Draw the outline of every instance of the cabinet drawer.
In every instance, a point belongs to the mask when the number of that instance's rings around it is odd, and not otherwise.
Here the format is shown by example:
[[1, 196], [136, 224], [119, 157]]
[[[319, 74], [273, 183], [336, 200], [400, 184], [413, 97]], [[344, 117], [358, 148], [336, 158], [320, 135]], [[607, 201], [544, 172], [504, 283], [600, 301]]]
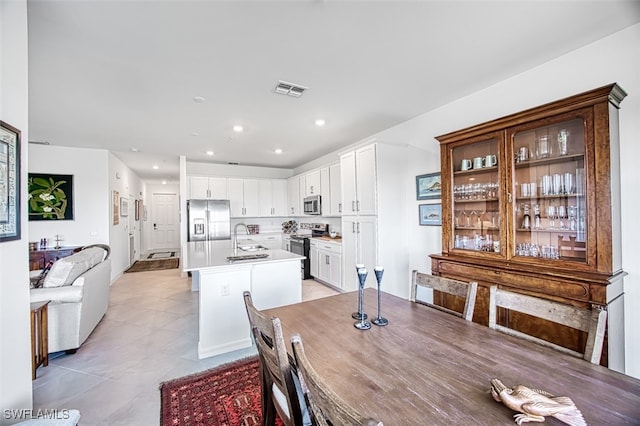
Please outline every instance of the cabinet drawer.
[[462, 277], [466, 280], [473, 280], [515, 288], [562, 298], [571, 299], [581, 301], [589, 301], [589, 286], [583, 283], [560, 280], [523, 273], [509, 272], [495, 269], [491, 269], [449, 262], [439, 261], [437, 264], [437, 270], [442, 274]]

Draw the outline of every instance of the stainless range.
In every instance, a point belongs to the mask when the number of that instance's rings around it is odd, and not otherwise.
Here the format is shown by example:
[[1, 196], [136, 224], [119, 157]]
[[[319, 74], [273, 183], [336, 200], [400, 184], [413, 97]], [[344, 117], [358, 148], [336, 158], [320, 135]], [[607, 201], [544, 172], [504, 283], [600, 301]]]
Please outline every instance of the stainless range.
[[298, 233], [290, 236], [290, 251], [299, 255], [305, 256], [305, 259], [301, 261], [301, 275], [302, 279], [311, 279], [310, 258], [310, 237], [316, 237], [326, 235], [328, 231], [328, 225], [321, 223], [301, 223]]

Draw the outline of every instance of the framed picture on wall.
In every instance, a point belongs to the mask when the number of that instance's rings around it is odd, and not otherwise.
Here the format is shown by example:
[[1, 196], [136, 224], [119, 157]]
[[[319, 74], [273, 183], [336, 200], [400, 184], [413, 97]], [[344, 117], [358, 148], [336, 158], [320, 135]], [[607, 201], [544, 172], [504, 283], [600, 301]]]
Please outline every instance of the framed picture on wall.
[[127, 198], [123, 197], [121, 198], [120, 199], [120, 216], [124, 217], [128, 216], [129, 212], [129, 202]]
[[113, 201], [112, 205], [113, 217], [113, 225], [118, 225], [119, 223], [119, 218], [120, 214], [119, 211], [120, 207], [119, 192], [114, 190], [112, 193], [112, 197]]
[[20, 175], [19, 171], [20, 161], [20, 131], [4, 122], [0, 120], [0, 241], [19, 240], [21, 236], [20, 221]]
[[28, 216], [30, 221], [55, 220], [74, 220], [73, 175], [44, 173], [29, 173], [28, 176]]
[[419, 225], [432, 226], [442, 226], [442, 206], [439, 202], [438, 204], [423, 204], [419, 205]]
[[436, 173], [432, 173], [416, 176], [416, 186], [417, 200], [436, 199], [441, 199], [441, 172]]

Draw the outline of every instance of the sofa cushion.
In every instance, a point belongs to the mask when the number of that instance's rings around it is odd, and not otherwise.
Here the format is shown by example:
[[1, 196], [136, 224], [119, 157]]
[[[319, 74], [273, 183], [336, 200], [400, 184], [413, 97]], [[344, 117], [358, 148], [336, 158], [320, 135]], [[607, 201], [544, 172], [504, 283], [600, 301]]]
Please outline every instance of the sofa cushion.
[[76, 278], [103, 260], [105, 253], [104, 249], [97, 247], [91, 247], [67, 257], [59, 259], [53, 264], [44, 281], [43, 287], [47, 288], [54, 287], [58, 287], [72, 284]]

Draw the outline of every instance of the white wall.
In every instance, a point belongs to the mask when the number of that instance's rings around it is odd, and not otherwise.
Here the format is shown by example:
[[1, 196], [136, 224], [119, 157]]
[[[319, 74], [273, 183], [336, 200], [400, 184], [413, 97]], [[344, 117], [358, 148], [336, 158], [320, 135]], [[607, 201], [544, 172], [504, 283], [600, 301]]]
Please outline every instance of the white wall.
[[[140, 178], [119, 159], [114, 154], [108, 153], [108, 191], [106, 204], [100, 204], [108, 216], [109, 236], [109, 242], [112, 252], [112, 280], [120, 276], [131, 265], [129, 249], [130, 235], [139, 238], [138, 225], [134, 219], [134, 211], [135, 205], [134, 200], [142, 198], [144, 187], [143, 183]], [[118, 225], [113, 225], [113, 200], [112, 195], [113, 191], [118, 191], [120, 198], [124, 197], [129, 200], [129, 216], [119, 216]]]
[[108, 162], [109, 154], [107, 150], [74, 148], [51, 146], [45, 146], [30, 144], [29, 149], [29, 173], [44, 173], [73, 175], [73, 197], [74, 219], [66, 221], [29, 221], [29, 234], [32, 241], [38, 241], [45, 236], [50, 241], [49, 246], [53, 246], [55, 234], [61, 234], [65, 240], [60, 244], [65, 246], [84, 245], [99, 243], [109, 244], [109, 211], [105, 207], [109, 201], [108, 182]]
[[250, 166], [208, 163], [190, 162], [186, 162], [186, 176], [196, 175], [211, 176], [234, 177], [245, 177], [249, 178], [254, 177], [280, 179], [284, 179], [293, 176], [293, 169], [288, 169]]
[[[640, 200], [637, 186], [640, 181], [640, 169], [637, 165], [637, 160], [640, 156], [640, 69], [640, 23], [547, 63], [418, 117], [374, 136], [379, 139], [408, 143], [425, 151], [426, 155], [410, 159], [409, 165], [416, 175], [439, 170], [439, 144], [433, 137], [602, 86], [616, 81], [630, 95], [622, 102], [620, 113], [622, 216], [623, 242], [623, 269], [630, 274], [625, 280], [625, 291], [626, 373], [640, 378], [640, 329], [636, 326], [640, 321], [640, 265], [637, 261], [640, 256], [640, 228], [637, 224], [637, 213], [640, 209]], [[411, 268], [430, 270], [430, 266], [425, 259], [427, 254], [441, 252], [441, 228], [423, 227], [417, 225], [417, 206], [419, 202], [415, 200], [414, 182], [406, 182], [412, 188], [406, 202], [415, 205], [406, 219], [412, 225], [409, 230], [411, 237]]]
[[[28, 269], [28, 233], [25, 197], [20, 196], [21, 239], [0, 243], [0, 407], [1, 413], [0, 424], [10, 424], [15, 422], [4, 418], [4, 409], [32, 409], [32, 391], [30, 349]], [[27, 148], [28, 134], [28, 95], [27, 18], [26, 0], [0, 1], [0, 116], [2, 120], [21, 131], [20, 168], [20, 194], [26, 194], [28, 152]]]

